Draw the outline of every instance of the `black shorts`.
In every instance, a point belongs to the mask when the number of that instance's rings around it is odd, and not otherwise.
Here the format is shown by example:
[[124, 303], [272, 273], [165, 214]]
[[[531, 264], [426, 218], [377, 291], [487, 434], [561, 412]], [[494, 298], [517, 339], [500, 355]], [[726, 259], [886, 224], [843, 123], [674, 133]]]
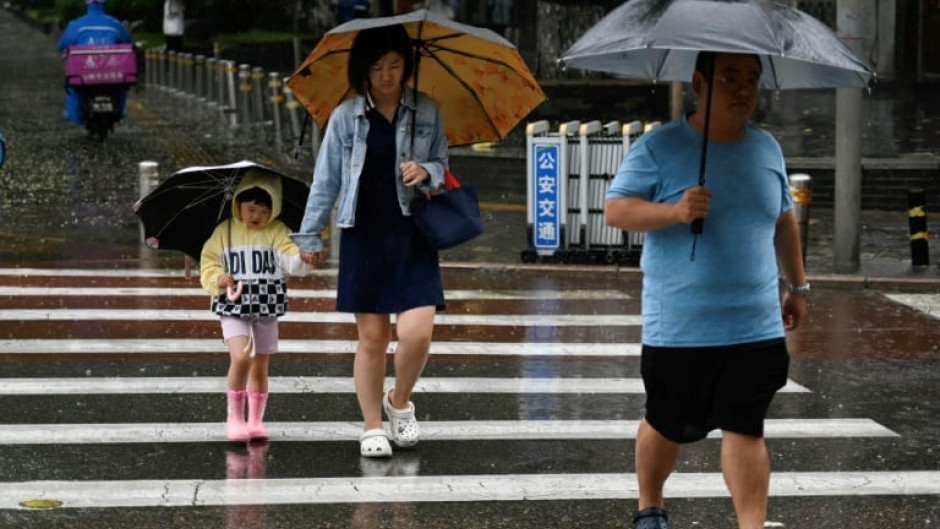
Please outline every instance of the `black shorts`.
[[683, 348], [642, 346], [641, 371], [647, 397], [645, 418], [650, 425], [666, 438], [677, 443], [687, 443], [705, 438], [711, 430], [718, 429], [763, 438], [764, 421], [767, 410], [776, 392], [786, 384], [789, 361], [785, 338], [729, 346]]

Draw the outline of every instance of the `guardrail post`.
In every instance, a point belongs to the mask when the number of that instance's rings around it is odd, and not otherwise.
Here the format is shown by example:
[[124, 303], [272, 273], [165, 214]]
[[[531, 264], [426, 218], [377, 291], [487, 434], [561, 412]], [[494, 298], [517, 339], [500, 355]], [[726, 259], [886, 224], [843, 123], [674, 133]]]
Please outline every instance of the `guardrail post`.
[[920, 267], [929, 265], [929, 235], [927, 221], [925, 191], [920, 188], [913, 188], [908, 191], [909, 238], [911, 250], [912, 266]]

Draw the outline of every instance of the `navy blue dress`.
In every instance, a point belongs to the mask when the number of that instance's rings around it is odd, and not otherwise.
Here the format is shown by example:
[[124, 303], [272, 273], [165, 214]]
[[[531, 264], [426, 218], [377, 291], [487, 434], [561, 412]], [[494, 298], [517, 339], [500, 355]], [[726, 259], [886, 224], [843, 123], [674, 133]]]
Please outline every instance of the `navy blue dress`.
[[398, 156], [396, 145], [395, 126], [375, 109], [369, 109], [366, 114], [370, 122], [364, 166], [360, 177], [354, 227], [341, 229], [337, 301], [337, 310], [342, 312], [391, 314], [422, 306], [434, 306], [439, 309], [444, 309], [444, 299], [437, 251], [429, 246], [418, 231], [412, 217], [403, 215], [397, 199], [395, 168]]

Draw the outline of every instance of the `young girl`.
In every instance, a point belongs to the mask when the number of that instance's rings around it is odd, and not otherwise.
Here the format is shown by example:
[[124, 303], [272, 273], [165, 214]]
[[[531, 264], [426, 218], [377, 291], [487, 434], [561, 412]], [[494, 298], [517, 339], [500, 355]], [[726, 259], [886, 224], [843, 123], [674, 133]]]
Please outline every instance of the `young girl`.
[[[201, 256], [201, 284], [212, 297], [211, 310], [220, 316], [222, 333], [230, 354], [230, 365], [227, 378], [227, 407], [226, 436], [231, 441], [263, 440], [270, 437], [262, 422], [268, 395], [268, 367], [270, 355], [278, 351], [278, 317], [286, 313], [287, 305], [285, 275], [305, 275], [310, 269], [300, 260], [298, 248], [288, 236], [290, 229], [277, 217], [281, 209], [281, 182], [279, 177], [250, 169], [236, 188], [232, 208], [232, 217], [220, 223], [204, 245]], [[248, 419], [246, 424], [245, 415], [246, 399], [248, 403]]]

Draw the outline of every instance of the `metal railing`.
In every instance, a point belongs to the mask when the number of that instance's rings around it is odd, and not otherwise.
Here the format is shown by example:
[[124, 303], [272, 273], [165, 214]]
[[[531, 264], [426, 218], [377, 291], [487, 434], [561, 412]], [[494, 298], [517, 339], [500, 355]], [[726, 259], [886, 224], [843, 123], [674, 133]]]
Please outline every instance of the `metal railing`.
[[311, 153], [316, 154], [320, 132], [313, 120], [305, 119], [306, 111], [293, 96], [280, 72], [265, 72], [263, 68], [244, 64], [235, 65], [235, 61], [200, 55], [155, 49], [145, 51], [145, 81], [147, 88], [191, 101], [218, 115], [219, 124], [232, 133], [271, 145], [279, 153], [296, 158], [306, 149], [298, 144], [304, 134], [303, 127], [307, 122]]

